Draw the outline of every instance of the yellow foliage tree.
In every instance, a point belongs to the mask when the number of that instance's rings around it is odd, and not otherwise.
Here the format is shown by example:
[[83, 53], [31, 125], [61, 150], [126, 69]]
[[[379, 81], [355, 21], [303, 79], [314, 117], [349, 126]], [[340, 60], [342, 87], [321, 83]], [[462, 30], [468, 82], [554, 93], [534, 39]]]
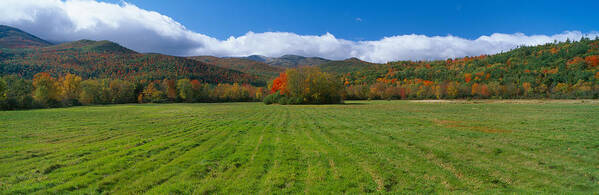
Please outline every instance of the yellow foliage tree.
[[59, 80], [60, 88], [60, 93], [63, 100], [68, 100], [66, 101], [78, 99], [79, 96], [81, 91], [81, 86], [82, 78], [76, 75], [72, 74], [66, 74], [66, 75], [62, 77], [61, 76]]

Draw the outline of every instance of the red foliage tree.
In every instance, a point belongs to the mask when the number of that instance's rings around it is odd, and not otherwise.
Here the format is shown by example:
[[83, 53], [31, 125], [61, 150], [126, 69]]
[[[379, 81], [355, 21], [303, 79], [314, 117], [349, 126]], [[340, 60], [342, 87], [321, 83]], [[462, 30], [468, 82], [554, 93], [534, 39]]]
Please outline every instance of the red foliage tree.
[[480, 87], [480, 95], [486, 98], [487, 97], [490, 95], [488, 87], [486, 84], [481, 84]]

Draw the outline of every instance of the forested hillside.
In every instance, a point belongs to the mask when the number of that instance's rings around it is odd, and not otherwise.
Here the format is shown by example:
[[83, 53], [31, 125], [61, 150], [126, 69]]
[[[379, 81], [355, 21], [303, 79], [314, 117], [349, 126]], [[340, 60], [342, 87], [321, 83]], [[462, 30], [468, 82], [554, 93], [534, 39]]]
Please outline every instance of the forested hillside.
[[319, 65], [316, 67], [319, 67], [322, 71], [332, 73], [347, 73], [352, 72], [359, 71], [363, 69], [369, 69], [376, 65], [375, 63], [371, 63], [355, 58], [348, 58], [350, 59], [335, 61], [330, 61]]
[[281, 67], [269, 65], [263, 62], [256, 61], [243, 58], [225, 57], [220, 58], [212, 56], [195, 56], [193, 57], [188, 57], [191, 59], [229, 69], [236, 70], [243, 72], [248, 73], [266, 78], [272, 79], [279, 75], [279, 73], [284, 71], [285, 69]]
[[348, 98], [364, 99], [368, 98], [381, 99], [403, 99], [410, 98], [414, 99], [445, 98], [597, 98], [599, 94], [599, 39], [593, 40], [585, 38], [579, 41], [570, 41], [534, 46], [521, 47], [508, 52], [491, 55], [485, 55], [438, 61], [400, 61], [372, 66], [353, 72], [347, 73], [342, 76], [348, 92]]
[[47, 46], [51, 45], [51, 43], [35, 36], [27, 33], [19, 29], [4, 25], [0, 25], [0, 48], [27, 48], [34, 47]]
[[106, 78], [132, 80], [159, 80], [167, 78], [171, 79], [184, 78], [197, 79], [204, 82], [213, 83], [251, 83], [260, 85], [264, 83], [264, 78], [216, 66], [185, 58], [158, 54], [140, 54], [110, 41], [96, 41], [83, 40], [51, 46], [19, 49], [0, 48], [0, 74], [5, 75], [15, 74], [27, 78], [32, 78], [36, 73], [47, 72], [55, 76], [60, 76], [70, 72], [86, 78]]

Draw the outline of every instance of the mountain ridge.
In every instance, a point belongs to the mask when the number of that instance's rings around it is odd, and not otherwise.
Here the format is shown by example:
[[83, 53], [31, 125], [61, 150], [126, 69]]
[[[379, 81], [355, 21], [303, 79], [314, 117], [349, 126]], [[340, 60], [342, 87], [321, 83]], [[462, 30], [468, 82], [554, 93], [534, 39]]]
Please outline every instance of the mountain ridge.
[[38, 37], [16, 28], [4, 25], [0, 25], [0, 48], [28, 48], [48, 46], [53, 45], [51, 42], [42, 39]]
[[245, 57], [237, 57], [242, 58], [259, 62], [262, 62], [272, 66], [276, 66], [286, 68], [295, 68], [301, 66], [315, 66], [331, 61], [331, 60], [319, 57], [307, 57], [296, 55], [287, 54], [280, 57], [269, 57], [258, 55], [252, 55]]
[[[28, 44], [32, 41], [13, 41], [18, 39], [0, 39], [0, 75], [8, 75], [12, 74], [31, 79], [36, 73], [47, 72], [53, 75], [58, 76], [68, 73], [73, 73], [86, 78], [104, 78], [136, 80], [155, 80], [184, 78], [195, 79], [209, 83], [248, 83], [263, 86], [268, 78], [221, 67], [182, 57], [159, 54], [142, 54], [110, 41], [79, 40], [55, 45], [43, 40], [38, 44]], [[4, 27], [0, 33], [7, 32], [13, 33], [17, 31], [19, 36], [26, 37], [36, 37], [16, 28]], [[25, 46], [12, 46], [18, 43]]]
[[220, 58], [213, 56], [193, 56], [187, 58], [196, 60], [221, 67], [231, 69], [262, 76], [266, 77], [271, 79], [279, 75], [279, 73], [285, 70], [285, 68], [270, 65], [262, 62], [251, 60], [245, 58], [225, 57]]

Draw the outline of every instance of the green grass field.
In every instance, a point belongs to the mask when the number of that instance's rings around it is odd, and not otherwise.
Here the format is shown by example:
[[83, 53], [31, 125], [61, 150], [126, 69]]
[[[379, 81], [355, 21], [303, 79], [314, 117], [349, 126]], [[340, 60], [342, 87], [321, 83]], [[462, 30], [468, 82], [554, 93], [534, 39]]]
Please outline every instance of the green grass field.
[[599, 103], [534, 102], [514, 103], [481, 102], [477, 103], [434, 103], [399, 101], [351, 101], [344, 105], [308, 105], [298, 106], [264, 105], [260, 103], [114, 105], [0, 112], [0, 194], [63, 193], [111, 193], [126, 194], [147, 192], [152, 194], [183, 193], [258, 193], [262, 194], [301, 193], [432, 192], [502, 192], [599, 193]]

